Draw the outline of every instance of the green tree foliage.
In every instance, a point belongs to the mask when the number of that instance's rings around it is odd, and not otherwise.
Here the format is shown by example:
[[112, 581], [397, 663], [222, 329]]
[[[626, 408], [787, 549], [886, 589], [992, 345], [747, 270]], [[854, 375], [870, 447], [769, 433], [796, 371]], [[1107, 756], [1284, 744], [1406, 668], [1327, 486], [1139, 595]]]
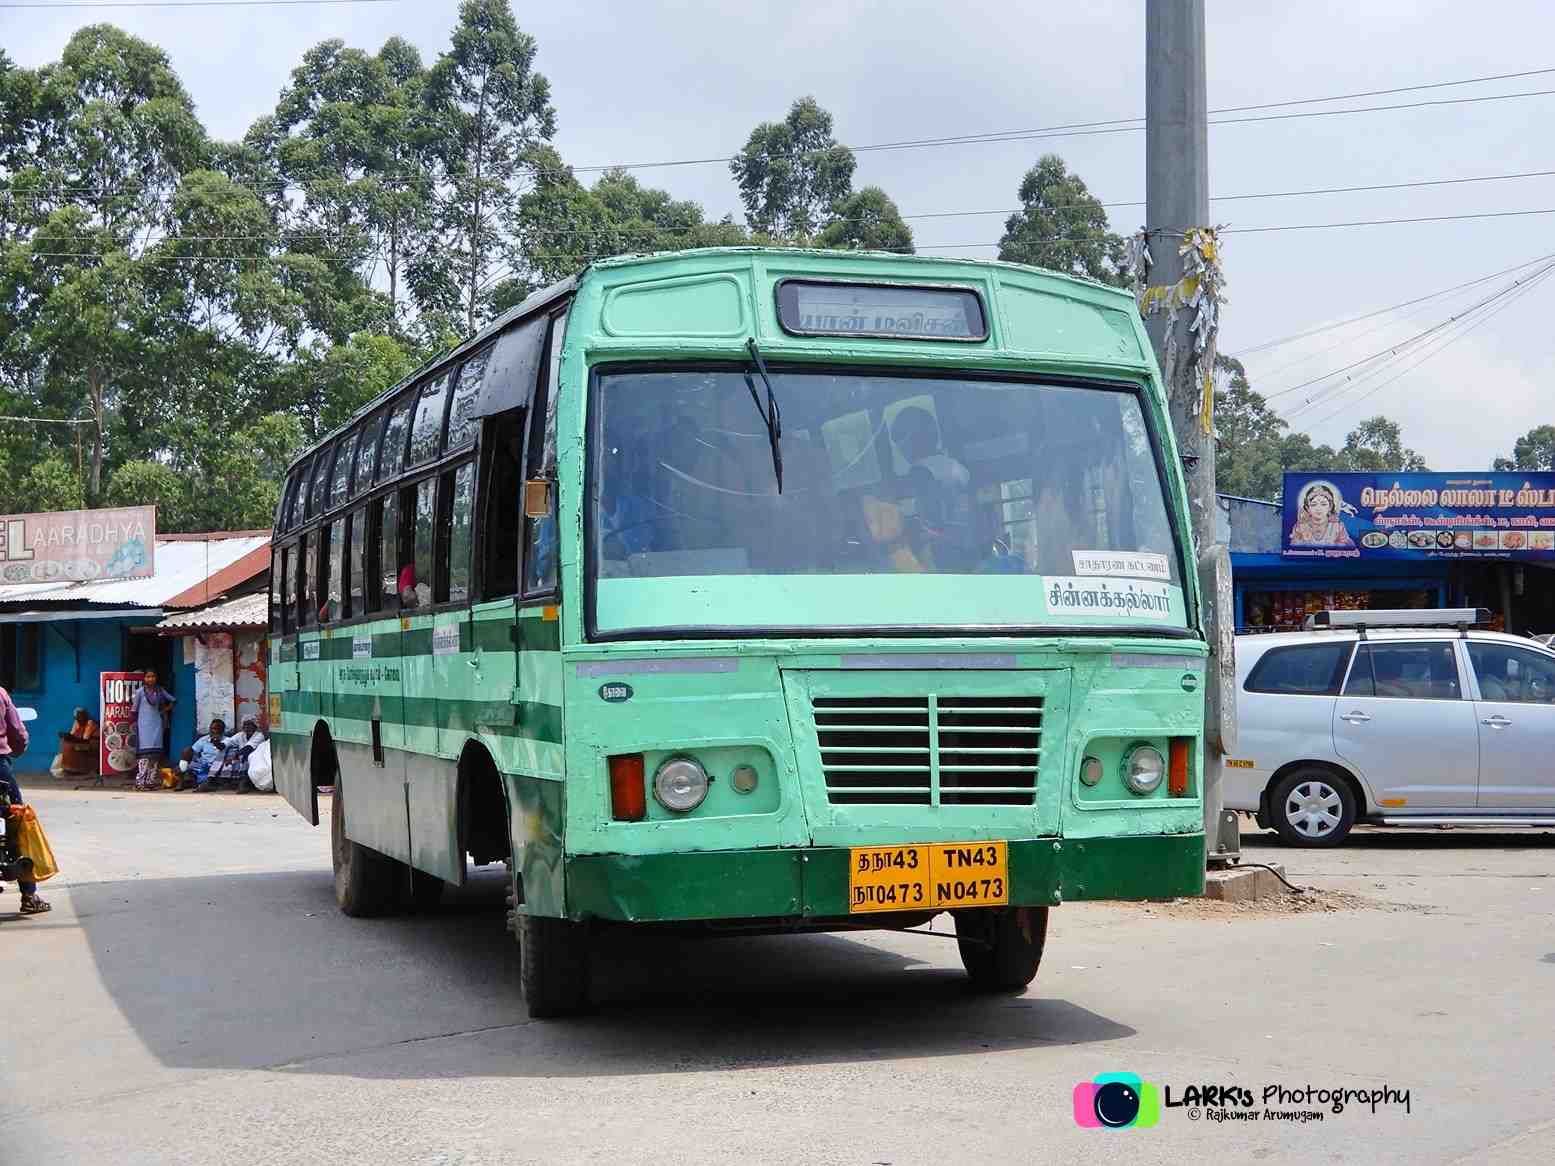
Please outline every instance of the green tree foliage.
[[1022, 209], [1007, 219], [999, 250], [1000, 260], [1042, 267], [1120, 287], [1127, 285], [1125, 240], [1110, 231], [1105, 209], [1079, 176], [1069, 171], [1061, 156], [1047, 153], [1023, 178], [1018, 191]]
[[580, 183], [555, 150], [547, 145], [532, 150], [528, 164], [534, 176], [533, 186], [518, 201], [510, 225], [521, 246], [533, 279], [510, 283], [504, 298], [516, 303], [530, 290], [572, 276], [593, 260], [620, 254], [671, 251], [710, 246], [736, 245], [748, 241], [744, 229], [727, 218], [718, 222], [706, 222], [702, 208], [694, 202], [674, 200], [666, 191], [644, 186], [624, 170], [608, 170], [589, 188]]
[[1516, 440], [1511, 458], [1501, 457], [1494, 460], [1493, 468], [1497, 471], [1507, 472], [1520, 471], [1555, 471], [1555, 425], [1546, 424], [1535, 427]]
[[807, 244], [838, 215], [834, 207], [851, 193], [856, 160], [851, 150], [835, 142], [832, 116], [809, 96], [796, 101], [783, 121], [762, 123], [753, 130], [745, 146], [730, 163], [751, 230], [778, 239]]
[[426, 72], [416, 48], [400, 38], [391, 38], [376, 56], [329, 39], [307, 52], [280, 98], [275, 114], [256, 123], [245, 140], [248, 155], [238, 166], [269, 177], [273, 204], [288, 228], [292, 247], [343, 262], [369, 284], [382, 272], [392, 315], [398, 315], [403, 281], [430, 246], [433, 224], [436, 123], [425, 103]]
[[431, 113], [436, 123], [434, 145], [437, 161], [439, 256], [432, 261], [447, 273], [438, 279], [426, 263], [413, 265], [418, 282], [433, 300], [463, 310], [466, 330], [474, 331], [492, 287], [522, 260], [502, 228], [514, 214], [522, 163], [531, 146], [555, 133], [555, 116], [546, 79], [532, 68], [537, 49], [535, 39], [519, 30], [507, 0], [463, 0], [450, 47], [433, 66], [426, 86]]
[[868, 186], [838, 201], [834, 208], [835, 217], [819, 234], [817, 241], [821, 247], [857, 250], [880, 250], [911, 254], [914, 249], [912, 231], [903, 219], [894, 201], [879, 186]]
[[1424, 470], [1428, 467], [1421, 456], [1403, 445], [1399, 424], [1381, 415], [1365, 420], [1349, 433], [1341, 449], [1315, 444], [1306, 433], [1291, 432], [1289, 426], [1250, 385], [1244, 366], [1236, 359], [1219, 355], [1215, 364], [1217, 455], [1217, 488], [1223, 493], [1263, 500], [1277, 500], [1281, 494], [1284, 472], [1368, 471], [1377, 472]]

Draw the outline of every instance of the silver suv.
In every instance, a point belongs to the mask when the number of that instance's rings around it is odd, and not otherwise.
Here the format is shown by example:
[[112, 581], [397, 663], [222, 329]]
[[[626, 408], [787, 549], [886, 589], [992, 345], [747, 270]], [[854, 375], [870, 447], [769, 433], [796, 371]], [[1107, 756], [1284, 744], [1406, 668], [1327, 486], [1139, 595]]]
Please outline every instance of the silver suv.
[[1247, 637], [1237, 642], [1238, 744], [1223, 762], [1225, 808], [1254, 812], [1258, 823], [1299, 846], [1338, 845], [1358, 821], [1384, 825], [1555, 826], [1555, 652], [1527, 638], [1470, 629], [1479, 614], [1471, 610], [1317, 613], [1318, 630]]

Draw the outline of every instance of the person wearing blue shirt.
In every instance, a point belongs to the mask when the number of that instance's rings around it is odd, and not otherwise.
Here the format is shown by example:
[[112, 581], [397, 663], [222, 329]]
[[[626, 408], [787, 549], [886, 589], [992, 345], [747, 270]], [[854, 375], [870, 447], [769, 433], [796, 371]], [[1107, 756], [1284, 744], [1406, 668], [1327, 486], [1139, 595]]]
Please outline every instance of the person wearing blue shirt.
[[216, 787], [216, 781], [221, 776], [226, 752], [226, 726], [219, 717], [211, 721], [208, 735], [196, 740], [190, 750], [189, 772], [194, 778], [196, 792], [207, 792]]

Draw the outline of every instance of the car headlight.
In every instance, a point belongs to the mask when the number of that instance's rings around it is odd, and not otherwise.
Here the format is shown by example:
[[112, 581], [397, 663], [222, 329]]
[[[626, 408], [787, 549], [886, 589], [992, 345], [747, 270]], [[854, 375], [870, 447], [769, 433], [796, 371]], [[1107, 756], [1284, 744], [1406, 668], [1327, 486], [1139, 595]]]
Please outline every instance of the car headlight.
[[669, 810], [685, 813], [695, 809], [706, 797], [709, 786], [709, 778], [704, 768], [694, 759], [687, 757], [672, 757], [660, 765], [655, 774], [653, 784], [655, 798]]
[[1136, 795], [1148, 795], [1159, 787], [1165, 774], [1165, 761], [1160, 751], [1149, 745], [1140, 744], [1132, 748], [1124, 759], [1124, 781], [1129, 790]]

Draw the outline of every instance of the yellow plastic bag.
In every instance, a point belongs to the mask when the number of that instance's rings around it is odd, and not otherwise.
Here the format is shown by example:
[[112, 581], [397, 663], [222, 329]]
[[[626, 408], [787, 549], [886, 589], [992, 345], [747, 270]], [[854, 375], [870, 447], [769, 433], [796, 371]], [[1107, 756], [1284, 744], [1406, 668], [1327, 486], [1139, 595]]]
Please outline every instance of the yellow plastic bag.
[[163, 767], [159, 772], [162, 788], [166, 790], [171, 790], [176, 789], [180, 782], [180, 774], [176, 771], [168, 767]]
[[15, 845], [20, 856], [30, 858], [33, 863], [32, 882], [43, 882], [60, 872], [51, 848], [33, 807], [29, 805], [10, 806], [8, 828], [15, 836]]

